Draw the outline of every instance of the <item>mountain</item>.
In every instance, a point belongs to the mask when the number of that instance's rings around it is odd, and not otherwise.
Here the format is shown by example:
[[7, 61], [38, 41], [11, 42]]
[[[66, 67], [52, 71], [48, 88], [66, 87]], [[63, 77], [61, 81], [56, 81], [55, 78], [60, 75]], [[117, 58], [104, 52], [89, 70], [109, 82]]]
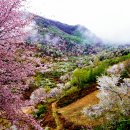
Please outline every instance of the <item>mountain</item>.
[[56, 21], [47, 19], [39, 16], [35, 16], [34, 19], [36, 21], [37, 25], [44, 27], [54, 26], [58, 28], [64, 32], [65, 32], [72, 35], [74, 32], [74, 30], [75, 32], [78, 27], [78, 25], [74, 26], [69, 25], [61, 23], [61, 22]]
[[35, 41], [42, 44], [43, 45], [42, 47], [44, 51], [46, 51], [45, 50], [49, 52], [49, 54], [54, 52], [54, 53], [72, 55], [78, 55], [83, 54], [96, 53], [102, 45], [102, 43], [101, 39], [97, 37], [97, 36], [88, 29], [86, 27], [79, 25], [70, 25], [62, 23], [58, 21], [56, 21], [41, 17], [37, 15], [34, 15], [35, 27], [37, 34], [36, 33], [32, 33], [30, 37], [28, 39], [29, 42], [33, 42]]

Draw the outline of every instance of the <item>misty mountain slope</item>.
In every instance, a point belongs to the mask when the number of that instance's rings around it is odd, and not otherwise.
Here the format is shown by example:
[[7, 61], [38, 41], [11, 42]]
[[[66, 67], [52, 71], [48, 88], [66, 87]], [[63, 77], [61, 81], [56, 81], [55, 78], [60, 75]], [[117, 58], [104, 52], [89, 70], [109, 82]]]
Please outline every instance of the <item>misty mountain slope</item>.
[[101, 39], [99, 38], [89, 30], [83, 26], [79, 25], [70, 25], [62, 23], [57, 21], [51, 20], [35, 15], [34, 19], [37, 25], [43, 28], [48, 28], [51, 33], [63, 36], [63, 38], [66, 38], [64, 39], [69, 40], [79, 43], [94, 44], [102, 42], [101, 41]]
[[43, 46], [43, 50], [46, 51], [47, 51], [52, 54], [53, 53], [62, 54], [73, 55], [77, 55], [94, 53], [98, 52], [103, 45], [101, 39], [99, 38], [93, 33], [89, 30], [83, 26], [79, 25], [70, 25], [62, 23], [57, 21], [51, 20], [35, 15], [34, 16], [35, 28], [37, 31], [37, 35], [35, 32], [34, 34], [32, 33], [28, 39], [28, 41], [34, 42], [35, 40], [37, 43], [41, 43]]
[[69, 34], [73, 34], [73, 33], [78, 27], [78, 25], [74, 26], [72, 26], [65, 24], [61, 23], [57, 21], [50, 20], [39, 16], [35, 16], [34, 20], [36, 21], [37, 25], [44, 27], [53, 26], [54, 26], [65, 32]]

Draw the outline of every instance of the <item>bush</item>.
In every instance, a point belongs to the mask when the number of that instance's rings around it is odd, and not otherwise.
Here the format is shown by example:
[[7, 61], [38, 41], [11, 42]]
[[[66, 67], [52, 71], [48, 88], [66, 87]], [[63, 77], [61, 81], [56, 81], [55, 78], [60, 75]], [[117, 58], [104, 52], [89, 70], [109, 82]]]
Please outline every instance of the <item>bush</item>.
[[70, 89], [64, 92], [66, 96], [69, 95], [70, 95], [75, 92], [80, 90], [76, 87], [71, 87]]
[[89, 73], [88, 72], [86, 69], [76, 69], [73, 73], [71, 81], [71, 84], [79, 87], [79, 88], [84, 86], [84, 85], [86, 81], [86, 79]]
[[125, 69], [124, 70], [121, 75], [122, 77], [129, 78], [130, 76], [130, 60], [128, 60], [124, 62]]
[[45, 114], [47, 111], [47, 105], [45, 104], [39, 104], [37, 107], [38, 110], [32, 114], [37, 118], [42, 118]]
[[43, 75], [42, 73], [37, 73], [35, 77], [34, 78], [34, 82], [35, 86], [37, 86], [38, 87], [42, 85]]
[[45, 77], [44, 74], [40, 73], [36, 73], [38, 74], [34, 77], [34, 85], [37, 87], [52, 88], [56, 87], [56, 85], [53, 79], [51, 78], [43, 78]]
[[51, 74], [52, 77], [58, 78], [64, 73], [56, 71], [52, 71]]
[[106, 64], [100, 64], [100, 65], [94, 68], [90, 68], [86, 69], [84, 68], [80, 69], [76, 69], [73, 73], [71, 81], [71, 84], [74, 85], [78, 86], [79, 88], [83, 88], [87, 85], [86, 84], [92, 83], [90, 82], [95, 82], [96, 81], [96, 77], [101, 75], [105, 70], [106, 67], [108, 67], [104, 65]]
[[118, 122], [116, 121], [109, 121], [109, 122], [99, 126], [94, 127], [94, 130], [107, 130], [105, 129], [110, 130], [129, 130], [130, 126], [130, 119], [127, 118]]
[[128, 119], [122, 120], [121, 121], [116, 123], [115, 128], [118, 130], [128, 130], [130, 127], [130, 119], [126, 118]]

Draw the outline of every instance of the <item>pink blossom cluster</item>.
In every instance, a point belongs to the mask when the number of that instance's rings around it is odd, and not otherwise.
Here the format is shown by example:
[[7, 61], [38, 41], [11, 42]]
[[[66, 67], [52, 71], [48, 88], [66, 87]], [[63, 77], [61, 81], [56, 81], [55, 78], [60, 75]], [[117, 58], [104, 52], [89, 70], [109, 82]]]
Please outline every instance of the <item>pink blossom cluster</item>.
[[33, 57], [33, 54], [35, 50], [34, 47], [28, 46], [21, 42], [25, 37], [26, 32], [24, 27], [30, 23], [31, 17], [24, 14], [21, 10], [22, 4], [25, 0], [0, 0], [0, 118], [2, 118], [6, 119], [10, 121], [12, 125], [16, 125], [18, 129], [23, 130], [28, 130], [31, 128], [33, 128], [37, 130], [41, 130], [43, 129], [36, 120], [33, 119], [31, 115], [27, 115], [23, 113], [21, 109], [22, 107], [30, 105], [30, 101], [23, 100], [23, 95], [26, 89], [29, 87], [30, 79], [35, 73], [36, 68], [35, 61], [33, 62], [28, 59], [28, 57]]
[[[29, 123], [31, 126], [38, 127], [38, 130], [40, 129], [40, 125], [29, 115], [24, 115], [26, 114], [22, 113], [21, 108], [25, 106], [31, 105], [29, 101], [24, 101], [23, 98], [24, 90], [25, 92], [27, 88], [28, 89], [31, 77], [35, 74], [36, 66], [35, 60], [32, 62], [31, 60], [30, 62], [28, 58], [25, 57], [29, 57], [34, 51], [33, 48], [29, 47], [28, 47], [23, 43], [1, 43], [0, 46], [0, 112], [1, 110], [3, 114], [1, 114], [2, 118], [5, 118], [12, 122], [12, 124], [18, 125], [20, 121], [21, 122], [23, 123], [22, 126], [18, 126], [21, 127], [25, 126]], [[32, 52], [31, 50], [32, 48]]]

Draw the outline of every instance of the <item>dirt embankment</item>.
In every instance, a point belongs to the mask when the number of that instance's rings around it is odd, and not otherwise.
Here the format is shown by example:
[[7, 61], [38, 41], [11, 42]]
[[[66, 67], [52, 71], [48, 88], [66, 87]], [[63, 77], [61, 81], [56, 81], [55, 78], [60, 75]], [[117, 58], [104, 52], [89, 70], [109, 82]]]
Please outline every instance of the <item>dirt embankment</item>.
[[96, 86], [98, 85], [94, 83], [93, 85], [92, 83], [92, 85], [80, 90], [80, 91], [75, 92], [70, 95], [64, 96], [63, 98], [59, 99], [59, 102], [58, 100], [57, 105], [59, 108], [64, 107], [78, 100], [91, 93], [97, 90], [98, 90]]

